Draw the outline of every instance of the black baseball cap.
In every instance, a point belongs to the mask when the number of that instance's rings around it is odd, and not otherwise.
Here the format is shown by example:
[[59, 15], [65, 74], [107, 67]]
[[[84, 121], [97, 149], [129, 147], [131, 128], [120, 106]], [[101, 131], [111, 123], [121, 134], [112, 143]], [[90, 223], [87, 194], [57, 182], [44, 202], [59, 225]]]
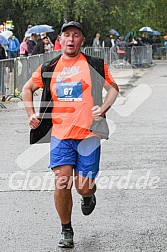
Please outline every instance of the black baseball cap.
[[84, 35], [83, 28], [79, 22], [73, 21], [69, 21], [71, 22], [65, 23], [63, 24], [61, 30], [62, 33], [67, 27], [74, 27], [78, 28]]

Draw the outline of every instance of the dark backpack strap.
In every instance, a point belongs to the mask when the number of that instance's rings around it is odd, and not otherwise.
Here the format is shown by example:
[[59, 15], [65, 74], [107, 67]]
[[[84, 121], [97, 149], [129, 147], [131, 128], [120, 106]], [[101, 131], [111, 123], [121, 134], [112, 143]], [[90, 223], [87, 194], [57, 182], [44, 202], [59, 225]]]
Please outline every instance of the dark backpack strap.
[[[61, 56], [62, 55], [59, 55], [50, 61], [46, 62], [42, 65], [41, 72], [42, 80], [44, 85], [41, 99], [40, 114], [44, 113], [45, 110], [48, 104], [52, 99], [50, 89], [50, 84], [54, 70], [55, 67], [58, 61]], [[48, 107], [49, 111], [47, 112], [51, 111], [52, 109], [50, 110]], [[50, 105], [49, 107], [51, 107]]]
[[39, 114], [41, 122], [41, 124], [35, 129], [31, 129], [30, 134], [30, 144], [41, 143], [45, 143], [50, 142], [51, 131], [52, 125], [52, 119], [51, 114], [53, 106], [51, 94], [50, 89], [50, 83], [54, 69], [60, 56], [59, 54], [59, 56], [50, 61], [43, 64], [41, 70], [41, 74], [44, 85], [41, 100], [40, 109]]
[[[104, 60], [94, 57], [89, 56], [85, 56], [87, 59], [89, 65], [91, 78], [92, 82], [92, 95], [94, 99], [94, 105], [98, 105], [101, 106], [103, 102], [102, 99], [102, 91], [105, 81], [104, 62]], [[103, 116], [104, 118], [100, 121], [93, 121], [92, 125], [90, 127], [90, 131], [100, 136], [101, 139], [108, 139], [109, 135], [109, 128], [106, 119], [105, 113], [104, 111]]]
[[91, 78], [92, 82], [92, 95], [94, 99], [94, 105], [98, 105], [101, 106], [103, 102], [102, 101], [102, 90], [104, 86], [105, 79], [104, 64], [104, 60], [96, 57], [94, 57], [84, 54], [85, 58], [87, 59], [90, 71]]

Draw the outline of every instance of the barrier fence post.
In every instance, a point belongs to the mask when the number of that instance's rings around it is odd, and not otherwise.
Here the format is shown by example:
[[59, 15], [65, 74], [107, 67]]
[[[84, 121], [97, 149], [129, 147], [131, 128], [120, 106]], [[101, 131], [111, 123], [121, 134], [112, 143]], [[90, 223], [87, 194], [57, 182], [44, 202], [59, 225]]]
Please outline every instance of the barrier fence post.
[[9, 100], [13, 98], [20, 98], [18, 99], [22, 100], [22, 96], [21, 98], [20, 93], [21, 92], [17, 91], [16, 86], [17, 88], [17, 82], [18, 70], [18, 66], [17, 62], [18, 58], [14, 58], [13, 67], [13, 83], [14, 89], [13, 87], [14, 91], [13, 89], [13, 94], [10, 94], [5, 98]]

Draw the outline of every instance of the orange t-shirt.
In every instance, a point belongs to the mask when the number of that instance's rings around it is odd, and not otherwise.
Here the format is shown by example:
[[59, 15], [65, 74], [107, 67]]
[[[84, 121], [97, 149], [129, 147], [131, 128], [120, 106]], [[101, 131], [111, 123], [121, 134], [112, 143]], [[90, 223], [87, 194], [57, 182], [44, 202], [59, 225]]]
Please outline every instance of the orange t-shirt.
[[[93, 102], [93, 98], [91, 94], [91, 89], [92, 85], [91, 80], [89, 67], [86, 59], [82, 53], [77, 58], [68, 60], [61, 57], [56, 66], [54, 70], [52, 78], [50, 83], [50, 87], [52, 98], [54, 105], [52, 112], [52, 121], [53, 125], [52, 130], [52, 135], [60, 139], [85, 139], [83, 138], [94, 136], [95, 134], [89, 131], [89, 129], [93, 121], [92, 113], [91, 110], [94, 105]], [[32, 80], [38, 87], [43, 88], [43, 84], [41, 76], [41, 65], [32, 76]], [[112, 85], [113, 79], [110, 73], [106, 64], [104, 65], [105, 75], [105, 85]]]

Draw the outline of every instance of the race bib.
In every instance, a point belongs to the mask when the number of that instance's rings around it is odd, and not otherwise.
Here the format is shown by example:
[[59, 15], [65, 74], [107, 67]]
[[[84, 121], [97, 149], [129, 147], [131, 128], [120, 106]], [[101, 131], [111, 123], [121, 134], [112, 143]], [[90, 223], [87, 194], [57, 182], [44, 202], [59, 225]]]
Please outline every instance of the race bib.
[[82, 83], [80, 82], [56, 82], [56, 93], [58, 100], [65, 101], [82, 101]]

